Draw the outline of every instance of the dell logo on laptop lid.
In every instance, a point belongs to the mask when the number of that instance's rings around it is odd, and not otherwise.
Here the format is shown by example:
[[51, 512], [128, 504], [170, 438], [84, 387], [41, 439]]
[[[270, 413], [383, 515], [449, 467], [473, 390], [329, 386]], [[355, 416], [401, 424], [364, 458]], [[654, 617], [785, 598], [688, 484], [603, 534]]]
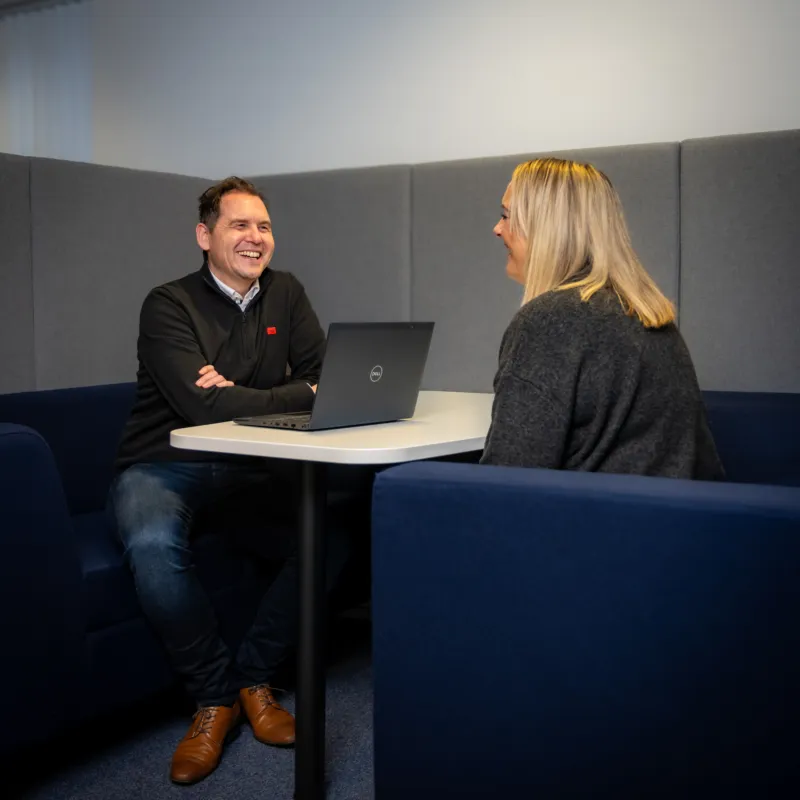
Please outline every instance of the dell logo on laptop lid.
[[376, 382], [380, 380], [383, 374], [383, 369], [381, 365], [376, 365], [371, 369], [370, 374], [370, 379], [372, 382]]

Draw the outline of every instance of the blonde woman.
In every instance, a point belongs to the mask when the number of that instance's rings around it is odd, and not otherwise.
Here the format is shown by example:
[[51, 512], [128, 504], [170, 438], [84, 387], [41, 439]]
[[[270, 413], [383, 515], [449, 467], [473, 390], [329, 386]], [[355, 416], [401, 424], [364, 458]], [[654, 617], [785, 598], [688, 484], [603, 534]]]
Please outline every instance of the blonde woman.
[[523, 304], [507, 328], [501, 344], [491, 425], [481, 463], [503, 465], [636, 474], [714, 480], [724, 475], [708, 424], [691, 357], [675, 324], [675, 309], [645, 270], [633, 250], [618, 195], [607, 177], [591, 165], [549, 158], [526, 162], [516, 167], [502, 200], [502, 217], [493, 230], [508, 250], [506, 273], [524, 286]]

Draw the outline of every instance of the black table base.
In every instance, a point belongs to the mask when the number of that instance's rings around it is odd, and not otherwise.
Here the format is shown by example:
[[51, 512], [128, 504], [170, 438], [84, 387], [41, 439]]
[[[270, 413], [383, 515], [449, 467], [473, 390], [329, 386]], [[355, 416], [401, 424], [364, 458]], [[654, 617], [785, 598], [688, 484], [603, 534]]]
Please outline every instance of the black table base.
[[323, 530], [326, 496], [326, 464], [305, 461], [302, 465], [302, 487], [300, 511], [298, 552], [300, 601], [299, 606], [299, 633], [297, 659], [295, 785], [296, 800], [321, 800], [324, 796], [325, 748], [325, 676], [324, 653], [325, 587], [325, 539]]

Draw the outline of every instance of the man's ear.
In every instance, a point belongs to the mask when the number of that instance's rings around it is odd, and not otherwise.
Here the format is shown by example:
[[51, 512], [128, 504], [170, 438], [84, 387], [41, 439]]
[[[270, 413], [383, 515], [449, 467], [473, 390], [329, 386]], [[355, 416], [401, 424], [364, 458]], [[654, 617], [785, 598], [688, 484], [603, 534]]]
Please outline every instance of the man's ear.
[[196, 236], [199, 247], [205, 251], [210, 250], [210, 232], [207, 226], [203, 223], [199, 223], [196, 227]]

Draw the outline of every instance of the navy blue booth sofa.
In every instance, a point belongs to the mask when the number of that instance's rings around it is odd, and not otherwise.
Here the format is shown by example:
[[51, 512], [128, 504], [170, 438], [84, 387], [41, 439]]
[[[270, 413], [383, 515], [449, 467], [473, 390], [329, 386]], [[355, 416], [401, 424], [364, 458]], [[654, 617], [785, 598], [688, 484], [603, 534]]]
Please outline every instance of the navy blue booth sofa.
[[[0, 755], [53, 736], [86, 719], [133, 704], [171, 686], [176, 681], [157, 640], [141, 614], [132, 579], [105, 507], [117, 443], [134, 398], [135, 384], [122, 384], [0, 395], [0, 505], [3, 514], [0, 535], [0, 639], [3, 643], [0, 678], [5, 689], [4, 708], [13, 722], [0, 730]], [[292, 518], [277, 518], [232, 497], [231, 502], [197, 518], [193, 538], [198, 574], [213, 599], [223, 637], [234, 645], [249, 625], [259, 597], [291, 544]]]
[[425, 462], [396, 466], [378, 474], [373, 491], [373, 598], [375, 705], [375, 783], [377, 800], [460, 798], [571, 798], [800, 797], [800, 395], [717, 393], [706, 393], [710, 421], [729, 479], [723, 483]]

